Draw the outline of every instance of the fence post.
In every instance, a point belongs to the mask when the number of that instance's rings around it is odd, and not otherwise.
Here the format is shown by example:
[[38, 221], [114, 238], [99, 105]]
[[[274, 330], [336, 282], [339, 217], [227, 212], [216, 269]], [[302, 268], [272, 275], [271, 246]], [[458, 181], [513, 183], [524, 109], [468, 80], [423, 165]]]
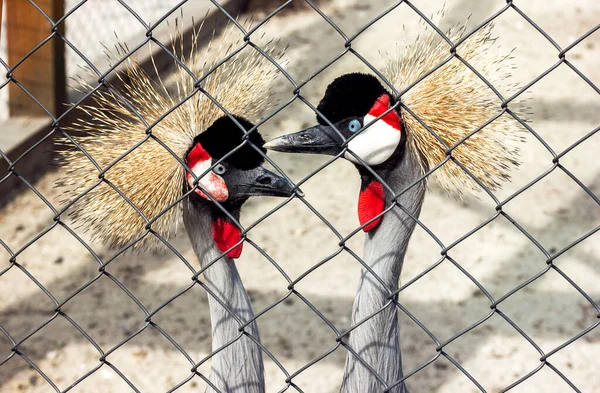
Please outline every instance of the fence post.
[[[64, 110], [63, 106], [66, 96], [65, 49], [64, 41], [58, 37], [53, 37], [19, 65], [14, 71], [13, 78], [21, 84], [49, 110], [52, 114], [57, 115]], [[8, 64], [11, 68], [32, 50], [52, 34], [52, 25], [45, 16], [28, 1], [24, 0], [6, 0], [6, 27], [8, 59]], [[9, 116], [43, 116], [45, 112], [15, 83], [10, 83], [9, 88]], [[35, 2], [53, 21], [57, 21], [64, 13], [64, 0], [36, 0]], [[64, 22], [58, 28], [60, 32], [64, 33]]]

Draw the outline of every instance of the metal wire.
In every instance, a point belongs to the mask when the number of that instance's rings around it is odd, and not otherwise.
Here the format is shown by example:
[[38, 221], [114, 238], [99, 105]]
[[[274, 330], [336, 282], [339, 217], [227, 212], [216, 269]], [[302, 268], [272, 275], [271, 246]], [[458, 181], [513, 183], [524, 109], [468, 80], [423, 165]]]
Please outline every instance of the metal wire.
[[[0, 238], [0, 244], [10, 255], [8, 266], [0, 271], [0, 278], [13, 269], [21, 270], [54, 304], [51, 316], [18, 340], [0, 324], [0, 331], [12, 345], [10, 354], [0, 361], [0, 368], [16, 356], [23, 359], [57, 392], [67, 392], [104, 367], [109, 367], [135, 392], [141, 391], [107, 357], [147, 329], [153, 329], [168, 340], [190, 363], [189, 376], [172, 387], [169, 392], [176, 391], [197, 376], [218, 392], [218, 390], [198, 368], [217, 353], [245, 336], [258, 345], [265, 356], [269, 357], [285, 376], [283, 390], [303, 391], [295, 382], [296, 377], [340, 348], [345, 348], [372, 372], [377, 373], [345, 342], [353, 330], [388, 307], [396, 307], [422, 329], [435, 346], [435, 353], [413, 370], [405, 370], [404, 378], [389, 384], [377, 375], [386, 393], [443, 356], [471, 381], [478, 391], [486, 392], [481, 383], [445, 350], [450, 344], [496, 315], [504, 320], [539, 353], [539, 364], [518, 380], [500, 391], [509, 391], [545, 368], [553, 371], [577, 393], [581, 390], [550, 362], [550, 357], [595, 329], [600, 323], [600, 306], [572, 279], [554, 263], [557, 258], [600, 230], [600, 225], [559, 250], [548, 250], [503, 208], [506, 204], [556, 170], [566, 174], [600, 206], [600, 199], [560, 162], [566, 154], [598, 132], [599, 126], [558, 154], [522, 119], [510, 109], [510, 103], [562, 64], [566, 65], [599, 94], [600, 89], [566, 58], [566, 54], [599, 28], [600, 24], [579, 37], [564, 49], [511, 0], [504, 6], [454, 43], [410, 0], [399, 0], [357, 30], [355, 34], [349, 35], [312, 1], [304, 1], [345, 40], [337, 54], [304, 81], [296, 81], [252, 39], [257, 29], [293, 2], [286, 1], [249, 30], [245, 30], [229, 12], [216, 0], [209, 1], [240, 30], [244, 37], [244, 43], [219, 62], [205, 75], [197, 77], [161, 42], [152, 35], [154, 29], [188, 1], [184, 0], [164, 13], [154, 25], [147, 24], [125, 0], [118, 0], [119, 4], [139, 22], [146, 38], [102, 73], [60, 30], [59, 26], [88, 1], [83, 0], [54, 22], [34, 0], [28, 0], [51, 23], [47, 37], [15, 64], [9, 65], [0, 58], [0, 65], [5, 69], [7, 81], [0, 85], [1, 89], [12, 83], [30, 97], [52, 120], [51, 131], [12, 162], [7, 153], [0, 150], [0, 155], [8, 164], [8, 174], [0, 180], [0, 184], [15, 176], [53, 212], [53, 222], [19, 249], [13, 249]], [[359, 157], [355, 156], [392, 195], [395, 203], [377, 217], [397, 207], [411, 217], [440, 247], [440, 259], [398, 289], [389, 288], [358, 255], [347, 246], [347, 241], [360, 231], [360, 227], [344, 237], [304, 196], [299, 187], [346, 153], [354, 154], [346, 149], [296, 183], [295, 194], [245, 228], [217, 202], [213, 201], [242, 231], [242, 241], [233, 246], [230, 250], [245, 242], [254, 248], [274, 266], [288, 284], [285, 295], [258, 312], [253, 319], [245, 321], [229, 310], [230, 315], [239, 323], [239, 335], [201, 360], [196, 360], [153, 319], [158, 312], [195, 287], [200, 287], [224, 307], [223, 303], [199, 277], [219, 259], [198, 270], [153, 227], [154, 222], [187, 197], [188, 192], [155, 217], [146, 217], [133, 202], [104, 176], [107, 171], [133, 151], [151, 139], [162, 145], [187, 169], [186, 164], [169, 149], [153, 132], [153, 127], [195, 94], [204, 94], [240, 127], [245, 134], [244, 142], [231, 153], [250, 143], [248, 135], [295, 101], [302, 101], [317, 114], [322, 115], [302, 94], [303, 87], [347, 53], [351, 53], [373, 71], [393, 92], [398, 103], [392, 110], [402, 107], [418, 120], [446, 149], [446, 160], [430, 170], [405, 190], [394, 190]], [[400, 100], [403, 94], [455, 57], [481, 79], [500, 99], [500, 112], [452, 146], [448, 146]], [[512, 11], [519, 15], [553, 45], [558, 55], [558, 61], [507, 99], [457, 52], [463, 42], [480, 29], [501, 15]], [[530, 132], [552, 155], [550, 168], [505, 199], [501, 201], [453, 155], [453, 151], [472, 135], [480, 131], [497, 118], [505, 114], [511, 116]], [[448, 57], [418, 80], [400, 92], [352, 46], [354, 40], [374, 24], [402, 4], [407, 6], [448, 43]], [[422, 222], [401, 205], [398, 198], [410, 188], [423, 181], [447, 161], [452, 161], [470, 175], [494, 202], [496, 213], [450, 244], [446, 244]], [[557, 273], [590, 303], [597, 313], [597, 320], [567, 341], [546, 352], [501, 309], [502, 304], [513, 295], [553, 270]], [[497, 299], [469, 271], [449, 255], [449, 251], [500, 216], [504, 217], [543, 253], [546, 263], [540, 271]], [[258, 51], [277, 67], [289, 82], [293, 96], [247, 132], [226, 109], [202, 87], [207, 76], [246, 47]], [[445, 261], [451, 263], [484, 294], [491, 309], [485, 316], [444, 341], [438, 338], [398, 300], [398, 294], [411, 286]], [[344, 331], [340, 331], [321, 311], [295, 288], [308, 275], [341, 253], [346, 253], [359, 262], [388, 292], [388, 301], [383, 307]], [[249, 230], [285, 206], [294, 199], [301, 201], [339, 239], [338, 248], [294, 280], [284, 270], [264, 249], [245, 235]], [[107, 81], [119, 65], [150, 41], [158, 46], [192, 78], [195, 88], [188, 96], [152, 123], [147, 122], [134, 106]], [[146, 136], [104, 169], [63, 128], [67, 116], [99, 89], [107, 89], [145, 125]], [[98, 77], [92, 89], [59, 116], [54, 116], [15, 76], [14, 72], [29, 57], [46, 43], [54, 38], [62, 40], [82, 59]], [[331, 347], [298, 370], [287, 370], [273, 354], [245, 329], [250, 324], [292, 296], [298, 297], [331, 331]], [[145, 232], [110, 257], [104, 258], [97, 254], [61, 217], [66, 210], [89, 192], [102, 184], [112, 187], [146, 222]], [[16, 164], [27, 159], [31, 152], [42, 143], [57, 134], [66, 137], [89, 159], [98, 172], [98, 181], [79, 196], [60, 209], [55, 208], [16, 168]], [[107, 266], [147, 236], [157, 237], [192, 273], [187, 286], [153, 309], [149, 309], [117, 278], [107, 271]], [[33, 244], [57, 226], [62, 227], [87, 249], [98, 265], [98, 273], [60, 301], [20, 262], [20, 255]], [[106, 351], [63, 310], [68, 303], [102, 277], [111, 280], [144, 314], [141, 327]], [[98, 352], [98, 364], [83, 374], [63, 391], [22, 349], [23, 344], [57, 317], [67, 321]], [[273, 161], [265, 157], [283, 176], [288, 177]]]

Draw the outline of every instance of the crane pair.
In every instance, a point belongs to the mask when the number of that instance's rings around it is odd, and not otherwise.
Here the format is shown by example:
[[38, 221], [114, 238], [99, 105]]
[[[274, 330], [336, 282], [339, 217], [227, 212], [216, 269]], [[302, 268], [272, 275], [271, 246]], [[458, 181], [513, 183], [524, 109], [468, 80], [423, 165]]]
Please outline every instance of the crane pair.
[[[396, 305], [390, 299], [397, 285], [409, 238], [415, 226], [414, 218], [420, 211], [425, 187], [421, 182], [393, 201], [391, 193], [384, 190], [383, 183], [395, 190], [405, 190], [422, 175], [412, 155], [406, 153], [406, 141], [399, 114], [392, 109], [391, 96], [374, 76], [363, 74], [349, 74], [336, 79], [327, 89], [319, 111], [333, 126], [322, 124], [294, 134], [283, 136], [268, 143], [263, 147], [281, 151], [337, 155], [342, 153], [358, 167], [362, 182], [358, 205], [359, 219], [368, 237], [365, 246], [365, 260], [371, 271], [363, 269], [352, 315], [353, 324], [359, 324], [350, 335], [349, 346], [362, 360], [349, 352], [342, 387], [343, 392], [378, 392], [397, 382], [397, 387], [389, 391], [404, 392]], [[253, 340], [259, 340], [258, 329], [253, 321], [246, 330], [247, 335], [230, 345], [226, 345], [240, 335], [237, 319], [247, 321], [253, 318], [251, 306], [232, 259], [241, 256], [241, 230], [211, 202], [211, 198], [217, 201], [238, 219], [241, 205], [251, 195], [291, 196], [294, 188], [287, 180], [261, 168], [263, 156], [246, 144], [229, 156], [223, 156], [242, 143], [242, 134], [228, 117], [222, 117], [195, 139], [185, 160], [191, 170], [187, 177], [189, 189], [195, 190], [184, 202], [184, 223], [202, 266], [218, 261], [203, 273], [207, 284], [220, 300], [210, 298], [211, 319], [213, 324], [213, 351], [219, 351], [213, 359], [212, 369], [213, 381], [220, 391], [229, 392], [236, 386], [243, 386], [243, 392], [264, 392], [263, 367], [260, 348]], [[371, 96], [363, 96], [362, 105], [356, 105], [350, 113], [344, 101], [348, 88], [371, 92]], [[249, 142], [255, 146], [264, 146], [259, 135], [256, 131], [250, 134]], [[400, 203], [410, 214], [396, 208], [384, 215], [384, 208]], [[235, 118], [248, 131], [253, 125], [241, 118]], [[373, 121], [373, 125], [360, 134], [362, 127]], [[377, 174], [377, 179], [366, 167], [371, 167]], [[208, 235], [207, 228], [212, 228], [212, 240]], [[197, 188], [192, 173], [199, 179]], [[350, 140], [347, 149], [343, 147], [346, 140]]]
[[[482, 130], [477, 129], [497, 113], [500, 105], [482, 90], [486, 84], [459, 59], [442, 62], [448, 54], [445, 42], [437, 43], [431, 34], [424, 34], [403, 53], [386, 60], [386, 80], [399, 90], [412, 85], [400, 98], [374, 76], [353, 72], [339, 77], [328, 86], [317, 108], [317, 126], [265, 142], [249, 119], [272, 106], [269, 90], [277, 75], [264, 56], [256, 51], [213, 67], [231, 53], [231, 45], [209, 46], [201, 56], [194, 43], [188, 57], [181, 54], [181, 35], [176, 33], [172, 50], [176, 55], [176, 89], [167, 89], [160, 78], [157, 84], [134, 60], [127, 59], [123, 92], [95, 92], [93, 104], [82, 108], [86, 115], [71, 127], [88, 135], [72, 138], [80, 148], [63, 151], [66, 173], [60, 182], [69, 203], [79, 202], [72, 208], [73, 218], [107, 245], [138, 249], [166, 240], [173, 232], [173, 223], [182, 220], [199, 261], [209, 296], [213, 352], [209, 391], [261, 393], [265, 391], [264, 372], [259, 333], [249, 299], [233, 260], [241, 256], [244, 239], [239, 223], [241, 207], [250, 196], [292, 196], [296, 188], [283, 177], [263, 168], [266, 150], [339, 156], [356, 165], [361, 181], [357, 210], [361, 228], [366, 234], [363, 269], [353, 308], [349, 348], [341, 391], [345, 393], [406, 392], [402, 371], [396, 301], [399, 279], [408, 243], [423, 204], [426, 174], [433, 173], [445, 188], [459, 192], [485, 187], [492, 191], [508, 178], [507, 170], [518, 162], [516, 143], [522, 139], [518, 122], [501, 116]], [[507, 86], [508, 57], [495, 50], [490, 26], [483, 27], [462, 43], [463, 57], [495, 86]], [[264, 51], [280, 62], [283, 54], [272, 44]], [[464, 34], [464, 28], [449, 29], [448, 37], [454, 41]], [[189, 70], [200, 75], [211, 71], [202, 81], [202, 92]], [[119, 47], [115, 57], [127, 56], [127, 48]], [[98, 180], [97, 169], [104, 169]]]

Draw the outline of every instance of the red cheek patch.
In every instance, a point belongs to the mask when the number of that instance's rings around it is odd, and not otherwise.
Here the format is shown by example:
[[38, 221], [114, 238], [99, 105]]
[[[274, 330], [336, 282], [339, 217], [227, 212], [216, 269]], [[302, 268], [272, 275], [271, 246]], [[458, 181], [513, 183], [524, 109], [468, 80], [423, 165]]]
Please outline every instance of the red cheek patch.
[[[198, 184], [202, 189], [198, 188], [194, 191], [204, 198], [210, 200], [210, 198], [205, 194], [204, 190], [217, 201], [222, 202], [228, 200], [228, 191], [227, 186], [223, 178], [217, 175], [212, 171], [208, 171], [203, 177], [199, 179]], [[207, 171], [211, 167], [212, 158], [199, 142], [198, 142], [188, 154], [187, 159], [187, 164], [191, 171], [197, 176], [199, 176]], [[190, 188], [194, 188], [194, 178], [190, 172], [187, 172], [186, 179]]]
[[[241, 235], [241, 230], [234, 224], [227, 220], [219, 217], [212, 225], [212, 236], [217, 246], [221, 252], [225, 252], [242, 240]], [[226, 256], [233, 259], [239, 258], [242, 252], [243, 244], [241, 242], [238, 246], [227, 252]]]
[[[360, 192], [358, 203], [358, 216], [360, 224], [363, 225], [384, 211], [385, 203], [383, 185], [379, 182], [375, 180], [372, 180], [365, 189]], [[379, 224], [381, 220], [381, 217], [379, 217], [362, 228], [364, 232], [368, 232], [376, 228]]]
[[198, 162], [210, 160], [211, 156], [208, 153], [202, 146], [200, 143], [196, 143], [196, 144], [188, 154], [187, 159], [188, 165], [190, 168], [196, 165]]
[[[199, 180], [198, 184], [212, 196], [216, 201], [221, 202], [228, 200], [228, 190], [225, 182], [222, 178], [211, 171]], [[210, 161], [205, 165], [196, 165], [195, 167], [191, 168], [195, 173], [200, 174], [206, 171], [210, 166]], [[189, 171], [186, 176], [190, 188], [193, 188], [194, 179]], [[210, 199], [199, 187], [194, 191], [205, 199], [210, 200]]]
[[[390, 98], [387, 94], [383, 94], [383, 95], [379, 97], [373, 106], [369, 111], [368, 114], [376, 118], [381, 115], [391, 107]], [[399, 115], [396, 110], [392, 110], [385, 115], [380, 119], [400, 132], [402, 128], [401, 125], [401, 120]]]

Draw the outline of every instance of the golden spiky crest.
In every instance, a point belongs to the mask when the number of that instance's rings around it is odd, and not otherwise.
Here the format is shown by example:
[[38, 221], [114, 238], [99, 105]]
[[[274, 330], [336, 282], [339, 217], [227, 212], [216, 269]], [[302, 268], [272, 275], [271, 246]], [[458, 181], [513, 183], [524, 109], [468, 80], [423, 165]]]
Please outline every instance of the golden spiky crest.
[[[401, 97], [402, 103], [433, 131], [450, 147], [497, 115], [501, 109], [501, 101], [478, 76], [457, 58], [453, 58], [414, 86]], [[519, 143], [524, 141], [523, 126], [510, 115], [504, 114], [471, 136], [453, 150], [452, 155], [484, 185], [491, 190], [498, 190], [504, 181], [508, 179], [511, 168], [518, 165]], [[424, 32], [414, 42], [387, 59], [383, 75], [401, 92], [450, 56], [450, 46], [427, 24]], [[502, 95], [516, 86], [508, 82], [513, 67], [511, 52], [503, 51], [492, 36], [493, 23], [489, 23], [477, 31], [458, 46], [457, 53], [492, 84]], [[402, 107], [401, 112], [407, 134], [409, 150], [418, 155], [424, 174], [446, 159], [446, 148], [406, 109]], [[464, 192], [477, 192], [482, 188], [457, 164], [449, 160], [432, 173], [443, 189], [460, 197]], [[449, 28], [446, 34], [452, 42], [457, 42], [466, 32], [466, 24]], [[521, 108], [522, 102], [513, 102], [510, 108]], [[438, 20], [445, 14], [443, 9], [434, 19]], [[512, 111], [521, 114], [518, 109]]]
[[[150, 125], [185, 99], [194, 91], [194, 81], [184, 67], [175, 61], [175, 91], [167, 90], [166, 83], [159, 77], [156, 83], [131, 55], [125, 62], [125, 70], [117, 76], [124, 84], [118, 92], [132, 107], [110, 91], [98, 91], [93, 94], [93, 104], [78, 107], [80, 118], [65, 130], [85, 134], [73, 138], [96, 162], [104, 170], [146, 137], [146, 127], [135, 111]], [[149, 138], [106, 171], [103, 177], [132, 202], [149, 221], [168, 209], [150, 227], [167, 240], [175, 232], [182, 216], [181, 203], [176, 203], [184, 193], [185, 169], [173, 155], [156, 140]], [[273, 106], [269, 90], [278, 75], [278, 70], [258, 51], [249, 47], [220, 66], [202, 82], [202, 87], [230, 113], [251, 119]], [[103, 182], [86, 194], [69, 209], [69, 214], [78, 227], [91, 232], [92, 238], [112, 247], [123, 247], [147, 233], [146, 222], [135, 209], [110, 185]], [[153, 127], [151, 133], [183, 161], [195, 136], [205, 130], [224, 113], [204, 94], [196, 93]], [[215, 34], [205, 49], [201, 50], [196, 46], [202, 27], [194, 28], [189, 58], [185, 56], [180, 22], [175, 24], [172, 33], [172, 51], [184, 65], [198, 77], [202, 76], [241, 45], [241, 32], [230, 22], [216, 44]], [[63, 144], [69, 147], [61, 153], [65, 174], [57, 183], [64, 188], [64, 202], [70, 202], [99, 182], [99, 172], [87, 157], [69, 141], [63, 140]], [[281, 64], [287, 63], [283, 60], [284, 49], [278, 49], [276, 42], [271, 41], [264, 46], [264, 51]], [[135, 244], [132, 249], [152, 248], [162, 243], [151, 233]], [[129, 53], [125, 45], [118, 45], [115, 54], [107, 50], [107, 56], [113, 62]], [[93, 88], [79, 77], [79, 90], [88, 91]]]

